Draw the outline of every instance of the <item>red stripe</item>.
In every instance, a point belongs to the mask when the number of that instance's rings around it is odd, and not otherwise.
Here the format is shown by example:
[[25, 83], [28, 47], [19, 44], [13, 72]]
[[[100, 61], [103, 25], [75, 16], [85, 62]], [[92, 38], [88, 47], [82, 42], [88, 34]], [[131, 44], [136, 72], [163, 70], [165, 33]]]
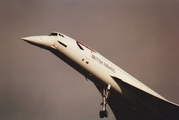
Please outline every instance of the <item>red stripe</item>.
[[82, 43], [78, 41], [76, 41], [77, 43], [85, 47], [93, 52], [97, 52], [95, 50]]

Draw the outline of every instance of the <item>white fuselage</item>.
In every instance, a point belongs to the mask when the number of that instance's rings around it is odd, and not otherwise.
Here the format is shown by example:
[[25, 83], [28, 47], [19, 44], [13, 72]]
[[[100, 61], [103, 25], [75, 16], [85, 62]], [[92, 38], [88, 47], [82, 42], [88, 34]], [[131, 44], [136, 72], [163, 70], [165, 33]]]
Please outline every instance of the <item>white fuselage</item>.
[[73, 61], [78, 65], [88, 71], [89, 75], [94, 76], [99, 79], [102, 83], [107, 85], [111, 85], [113, 89], [114, 89], [121, 94], [123, 93], [123, 92], [120, 87], [114, 80], [111, 76], [114, 76], [121, 79], [124, 82], [154, 96], [164, 100], [166, 101], [166, 99], [145, 85], [135, 78], [110, 61], [94, 50], [87, 46], [63, 34], [59, 33], [56, 34], [58, 35], [42, 36], [37, 36], [22, 38], [24, 40], [31, 43], [40, 44], [40, 45], [48, 47], [57, 51], [64, 55], [69, 59]]

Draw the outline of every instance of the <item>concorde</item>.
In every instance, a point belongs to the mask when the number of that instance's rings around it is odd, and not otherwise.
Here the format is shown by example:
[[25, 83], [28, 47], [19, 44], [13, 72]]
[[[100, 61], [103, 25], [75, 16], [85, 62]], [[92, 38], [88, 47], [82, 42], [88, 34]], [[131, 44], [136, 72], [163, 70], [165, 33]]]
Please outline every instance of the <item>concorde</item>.
[[179, 106], [175, 103], [171, 102], [154, 91], [132, 76], [116, 65], [110, 61], [93, 49], [89, 47], [81, 42], [71, 38], [59, 32], [53, 32], [48, 35], [35, 36], [25, 37], [21, 39], [34, 45], [48, 50], [72, 67], [84, 76], [88, 80], [92, 81], [102, 95], [102, 108], [99, 113], [100, 117], [103, 118], [108, 117], [108, 113], [106, 107], [108, 105], [110, 106], [117, 120], [179, 120]]

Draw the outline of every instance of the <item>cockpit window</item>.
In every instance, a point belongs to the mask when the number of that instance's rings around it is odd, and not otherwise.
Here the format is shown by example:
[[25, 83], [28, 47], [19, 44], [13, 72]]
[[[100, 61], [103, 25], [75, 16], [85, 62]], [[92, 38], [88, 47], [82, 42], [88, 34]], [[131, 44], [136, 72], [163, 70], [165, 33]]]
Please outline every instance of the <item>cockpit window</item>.
[[64, 35], [58, 32], [53, 32], [49, 35], [52, 36], [59, 36], [64, 37]]
[[57, 33], [51, 33], [50, 36], [57, 36]]
[[60, 34], [58, 35], [64, 37], [64, 35]]

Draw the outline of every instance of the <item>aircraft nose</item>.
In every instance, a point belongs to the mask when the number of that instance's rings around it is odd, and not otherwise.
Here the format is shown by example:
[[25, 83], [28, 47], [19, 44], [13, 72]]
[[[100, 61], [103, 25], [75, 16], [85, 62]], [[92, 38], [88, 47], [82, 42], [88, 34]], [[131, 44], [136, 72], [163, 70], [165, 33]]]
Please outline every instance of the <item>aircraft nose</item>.
[[48, 36], [29, 36], [31, 37], [26, 37], [20, 38], [23, 40], [29, 43], [34, 45], [41, 46], [52, 47], [54, 42], [54, 39], [52, 39]]
[[33, 36], [31, 37], [26, 37], [20, 38], [23, 40], [29, 42], [35, 43], [39, 41], [40, 39], [40, 37]]

